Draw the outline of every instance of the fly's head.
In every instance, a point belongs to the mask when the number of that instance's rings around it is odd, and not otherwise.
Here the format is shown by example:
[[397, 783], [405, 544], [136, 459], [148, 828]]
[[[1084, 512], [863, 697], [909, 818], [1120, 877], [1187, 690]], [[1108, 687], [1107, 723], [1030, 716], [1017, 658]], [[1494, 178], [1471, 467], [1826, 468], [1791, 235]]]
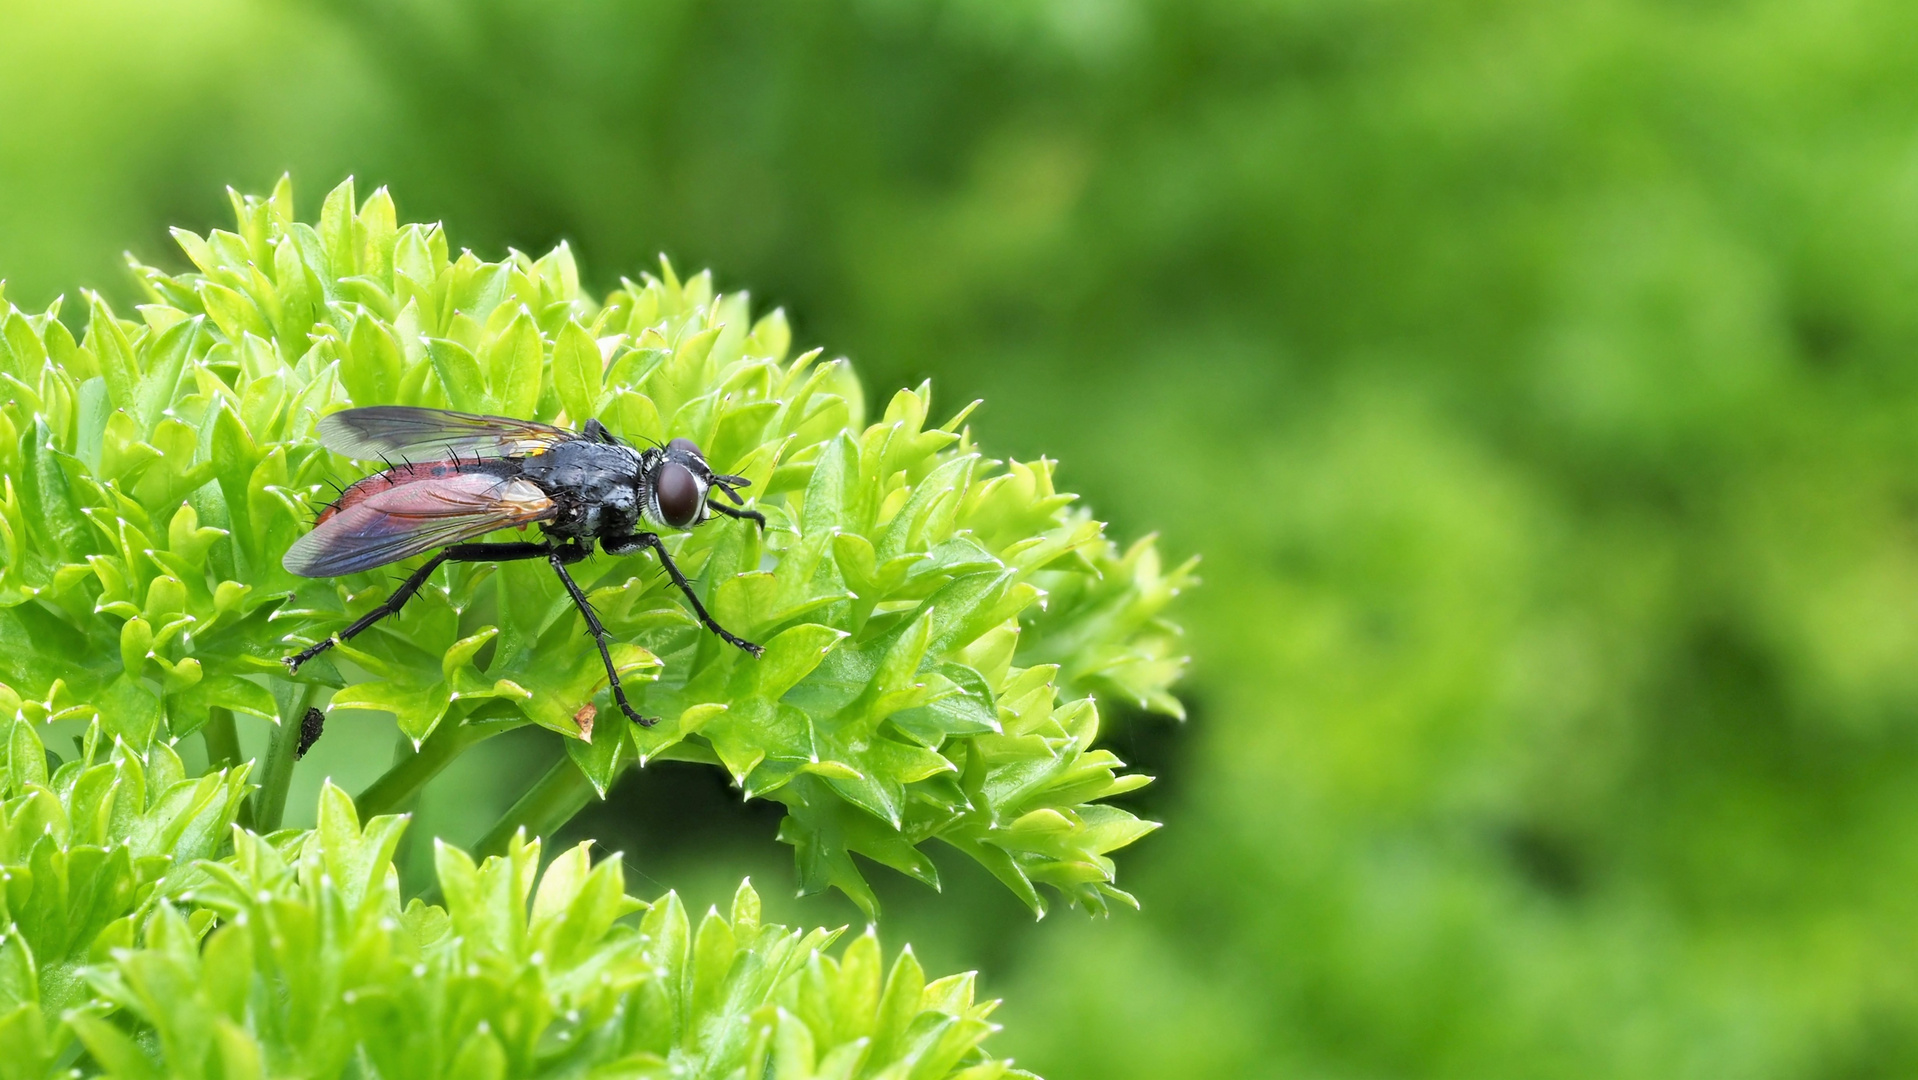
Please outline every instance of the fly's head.
[[696, 444], [685, 438], [673, 438], [663, 449], [649, 453], [644, 476], [652, 497], [646, 501], [647, 516], [663, 527], [682, 529], [696, 527], [710, 516], [708, 496], [716, 487], [736, 505], [744, 504], [736, 489], [750, 484], [744, 477], [714, 473]]

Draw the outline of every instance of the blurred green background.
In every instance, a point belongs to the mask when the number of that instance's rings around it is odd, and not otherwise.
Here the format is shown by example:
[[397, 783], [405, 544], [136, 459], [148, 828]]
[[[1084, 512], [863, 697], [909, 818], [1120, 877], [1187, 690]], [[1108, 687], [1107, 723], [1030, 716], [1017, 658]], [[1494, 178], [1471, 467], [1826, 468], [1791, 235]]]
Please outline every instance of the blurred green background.
[[[885, 935], [910, 940], [934, 969], [979, 965], [1008, 1025], [998, 1047], [1048, 1077], [1878, 1077], [1918, 1072], [1918, 1065], [1918, 193], [1918, 7], [1895, 0], [1432, 2], [1401, 0], [485, 0], [0, 2], [0, 275], [22, 305], [90, 284], [129, 298], [119, 251], [182, 268], [163, 227], [225, 224], [225, 183], [259, 191], [292, 169], [305, 213], [347, 172], [488, 256], [571, 240], [600, 290], [664, 252], [793, 315], [799, 341], [853, 357], [875, 395], [930, 374], [948, 408], [985, 396], [974, 430], [992, 450], [1062, 458], [1062, 476], [1127, 538], [1158, 529], [1171, 556], [1204, 553], [1207, 583], [1183, 608], [1194, 656], [1187, 723], [1112, 715], [1111, 744], [1162, 781], [1135, 800], [1169, 827], [1121, 856], [1121, 880], [1146, 906], [1097, 923], [1063, 911], [1036, 926], [999, 886], [950, 861], [946, 895], [888, 880]], [[633, 777], [574, 828], [625, 849], [642, 888], [677, 887], [703, 906], [746, 873], [789, 896], [791, 855], [770, 836], [777, 813], [741, 805], [708, 770], [666, 765]], [[428, 793], [425, 827], [470, 841], [552, 748], [537, 739], [494, 744]], [[370, 719], [321, 744], [301, 781], [376, 774], [393, 735]], [[788, 919], [848, 921], [852, 907], [831, 896], [783, 904]]]

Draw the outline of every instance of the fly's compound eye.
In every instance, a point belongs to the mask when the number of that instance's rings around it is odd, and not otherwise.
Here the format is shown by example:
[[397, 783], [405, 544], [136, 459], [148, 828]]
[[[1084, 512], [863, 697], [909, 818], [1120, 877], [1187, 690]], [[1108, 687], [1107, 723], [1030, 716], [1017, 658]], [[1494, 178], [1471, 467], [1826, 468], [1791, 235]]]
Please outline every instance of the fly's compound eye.
[[676, 437], [668, 442], [667, 449], [692, 458], [703, 459], [703, 455], [698, 446], [692, 440], [682, 437]]
[[656, 497], [660, 512], [666, 523], [676, 528], [690, 526], [698, 519], [702, 495], [698, 481], [690, 469], [676, 462], [669, 461], [661, 466], [656, 483]]

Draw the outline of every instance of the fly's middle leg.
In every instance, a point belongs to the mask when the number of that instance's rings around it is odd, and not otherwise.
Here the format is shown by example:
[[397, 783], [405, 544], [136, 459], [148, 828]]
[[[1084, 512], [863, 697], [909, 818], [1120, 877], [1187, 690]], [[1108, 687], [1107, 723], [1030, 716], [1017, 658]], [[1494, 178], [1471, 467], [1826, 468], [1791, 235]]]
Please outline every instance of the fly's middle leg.
[[658, 719], [642, 716], [628, 701], [608, 646], [609, 633], [599, 619], [588, 599], [566, 569], [566, 565], [584, 556], [584, 550], [577, 547], [570, 549], [556, 548], [548, 553], [549, 562], [584, 618], [588, 629], [594, 639], [608, 675], [612, 695], [616, 703], [629, 719], [643, 727], [653, 726]]

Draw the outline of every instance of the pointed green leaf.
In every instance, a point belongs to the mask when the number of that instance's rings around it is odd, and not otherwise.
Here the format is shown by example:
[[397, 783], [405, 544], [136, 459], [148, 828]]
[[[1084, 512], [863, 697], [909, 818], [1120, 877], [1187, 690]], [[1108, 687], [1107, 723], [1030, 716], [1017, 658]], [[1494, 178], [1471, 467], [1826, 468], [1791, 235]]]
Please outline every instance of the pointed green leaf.
[[587, 331], [576, 322], [570, 321], [559, 332], [553, 348], [553, 382], [566, 415], [576, 427], [595, 415], [601, 390], [603, 366], [598, 345]]

